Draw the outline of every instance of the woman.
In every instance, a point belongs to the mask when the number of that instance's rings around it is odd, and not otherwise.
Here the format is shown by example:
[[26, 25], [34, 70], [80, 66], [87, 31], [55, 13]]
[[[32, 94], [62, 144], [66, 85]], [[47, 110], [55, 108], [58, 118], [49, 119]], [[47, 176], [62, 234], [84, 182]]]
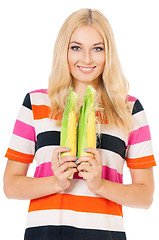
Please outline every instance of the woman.
[[[7, 197], [17, 199], [32, 199], [30, 203], [25, 236], [25, 240], [43, 239], [82, 239], [106, 239], [121, 240], [126, 239], [123, 224], [122, 205], [127, 206], [148, 209], [152, 202], [154, 189], [153, 171], [151, 167], [156, 166], [152, 150], [150, 133], [143, 107], [137, 99], [128, 95], [128, 84], [122, 72], [116, 50], [112, 31], [110, 26], [103, 14], [96, 10], [86, 9], [81, 9], [67, 18], [60, 31], [55, 44], [52, 71], [50, 76], [48, 90], [37, 90], [27, 94], [15, 124], [11, 142], [6, 154], [8, 160], [4, 177], [4, 190]], [[89, 148], [84, 151], [92, 153], [94, 157], [88, 157], [64, 156], [60, 158], [60, 153], [70, 151], [69, 148], [60, 147], [60, 126], [67, 96], [69, 87], [72, 86], [79, 96], [79, 107], [83, 104], [82, 99], [88, 85], [92, 85], [97, 91], [97, 104], [100, 110], [99, 117], [101, 128], [101, 139], [97, 145], [97, 149]], [[123, 167], [125, 160], [130, 170], [132, 184], [126, 185], [122, 184]], [[35, 159], [37, 165], [34, 178], [26, 177], [29, 164]], [[75, 173], [73, 180], [67, 180], [71, 173]], [[79, 164], [82, 162], [89, 162], [90, 164]]]

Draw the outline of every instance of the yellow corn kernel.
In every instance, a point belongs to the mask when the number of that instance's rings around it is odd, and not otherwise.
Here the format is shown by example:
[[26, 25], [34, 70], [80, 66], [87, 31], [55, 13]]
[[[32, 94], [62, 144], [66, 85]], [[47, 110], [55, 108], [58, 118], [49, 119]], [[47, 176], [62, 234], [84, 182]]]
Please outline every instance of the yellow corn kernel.
[[72, 149], [68, 152], [69, 154], [70, 155], [74, 155], [76, 156], [77, 141], [76, 120], [76, 115], [74, 111], [72, 109], [69, 113], [68, 120], [67, 138], [67, 146], [65, 147], [69, 147]]
[[[77, 130], [76, 123], [77, 119], [76, 117], [78, 109], [77, 105], [78, 97], [77, 93], [73, 91], [73, 90], [70, 86], [69, 91], [69, 93], [66, 100], [66, 103], [63, 115], [61, 127], [60, 144], [61, 147], [69, 147], [70, 149], [70, 151], [61, 153], [61, 157], [65, 156], [72, 155], [76, 156], [77, 142]], [[71, 179], [73, 178], [73, 175], [72, 175], [68, 178]]]
[[[86, 133], [87, 145], [88, 149], [89, 147], [93, 148], [96, 148], [96, 129], [95, 118], [95, 114], [93, 110], [91, 109], [90, 108], [87, 120], [87, 129]], [[93, 154], [90, 153], [90, 154], [93, 158]]]
[[[76, 122], [77, 118], [76, 120], [76, 115], [74, 111], [72, 110], [70, 110], [68, 118], [67, 135], [67, 146], [65, 147], [70, 147], [70, 151], [64, 154], [67, 155], [72, 155], [70, 156], [74, 155], [76, 156], [77, 141], [77, 137]], [[68, 179], [72, 179], [73, 178], [73, 174], [71, 174], [68, 178]], [[68, 169], [70, 169], [69, 167]]]

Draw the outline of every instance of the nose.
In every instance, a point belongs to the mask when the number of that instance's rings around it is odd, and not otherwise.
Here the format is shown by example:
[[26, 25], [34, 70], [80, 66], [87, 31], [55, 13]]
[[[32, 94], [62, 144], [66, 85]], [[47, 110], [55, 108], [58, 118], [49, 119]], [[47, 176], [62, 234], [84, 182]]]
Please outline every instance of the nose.
[[88, 65], [89, 64], [92, 62], [92, 55], [90, 51], [89, 50], [85, 50], [84, 52], [83, 50], [82, 58], [82, 62]]

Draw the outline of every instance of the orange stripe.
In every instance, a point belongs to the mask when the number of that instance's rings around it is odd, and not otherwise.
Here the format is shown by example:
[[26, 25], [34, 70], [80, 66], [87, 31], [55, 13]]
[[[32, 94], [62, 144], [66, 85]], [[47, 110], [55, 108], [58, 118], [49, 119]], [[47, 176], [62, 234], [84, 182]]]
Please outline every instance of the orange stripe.
[[156, 166], [156, 161], [155, 163], [154, 155], [149, 155], [151, 156], [147, 156], [139, 158], [132, 159], [128, 158], [126, 158], [127, 164], [127, 166], [134, 169], [147, 168], [151, 167]]
[[[53, 114], [50, 107], [45, 105], [32, 105], [33, 115], [35, 120], [37, 120], [45, 118], [50, 118], [51, 115], [54, 115], [53, 119], [55, 120], [59, 119], [63, 118], [62, 117], [61, 113], [56, 113], [55, 115], [55, 111]], [[96, 123], [100, 122], [102, 124], [107, 124], [107, 121], [103, 118], [102, 117], [100, 111], [96, 111], [96, 116], [97, 120]]]
[[31, 200], [29, 208], [29, 212], [43, 210], [59, 209], [71, 210], [79, 212], [83, 212], [96, 213], [114, 215], [122, 216], [122, 206], [115, 203], [106, 199], [98, 197], [94, 197], [78, 196], [67, 194], [62, 194], [58, 193], [60, 194], [56, 194], [41, 198], [37, 199]]
[[37, 120], [45, 118], [49, 118], [51, 111], [50, 112], [50, 107], [49, 107], [45, 105], [32, 105], [33, 115], [35, 120]]
[[31, 163], [33, 161], [34, 155], [27, 154], [16, 151], [12, 149], [8, 148], [7, 152], [5, 156], [6, 158], [20, 162], [25, 163]]
[[[45, 105], [32, 105], [33, 114], [34, 118], [34, 120], [37, 120], [45, 118], [50, 118], [50, 117], [55, 120], [61, 119], [62, 117], [60, 113], [56, 113], [56, 114], [52, 112], [50, 107]], [[54, 116], [54, 117], [51, 116], [55, 115]]]

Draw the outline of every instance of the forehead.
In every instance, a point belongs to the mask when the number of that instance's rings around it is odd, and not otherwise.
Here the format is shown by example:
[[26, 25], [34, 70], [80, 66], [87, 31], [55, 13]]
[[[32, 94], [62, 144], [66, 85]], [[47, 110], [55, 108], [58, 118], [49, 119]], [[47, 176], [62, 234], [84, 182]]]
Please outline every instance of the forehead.
[[70, 41], [70, 42], [73, 41], [79, 42], [83, 44], [88, 43], [92, 44], [100, 42], [104, 43], [104, 40], [101, 34], [97, 29], [97, 28], [91, 25], [81, 25], [76, 28], [72, 34]]

